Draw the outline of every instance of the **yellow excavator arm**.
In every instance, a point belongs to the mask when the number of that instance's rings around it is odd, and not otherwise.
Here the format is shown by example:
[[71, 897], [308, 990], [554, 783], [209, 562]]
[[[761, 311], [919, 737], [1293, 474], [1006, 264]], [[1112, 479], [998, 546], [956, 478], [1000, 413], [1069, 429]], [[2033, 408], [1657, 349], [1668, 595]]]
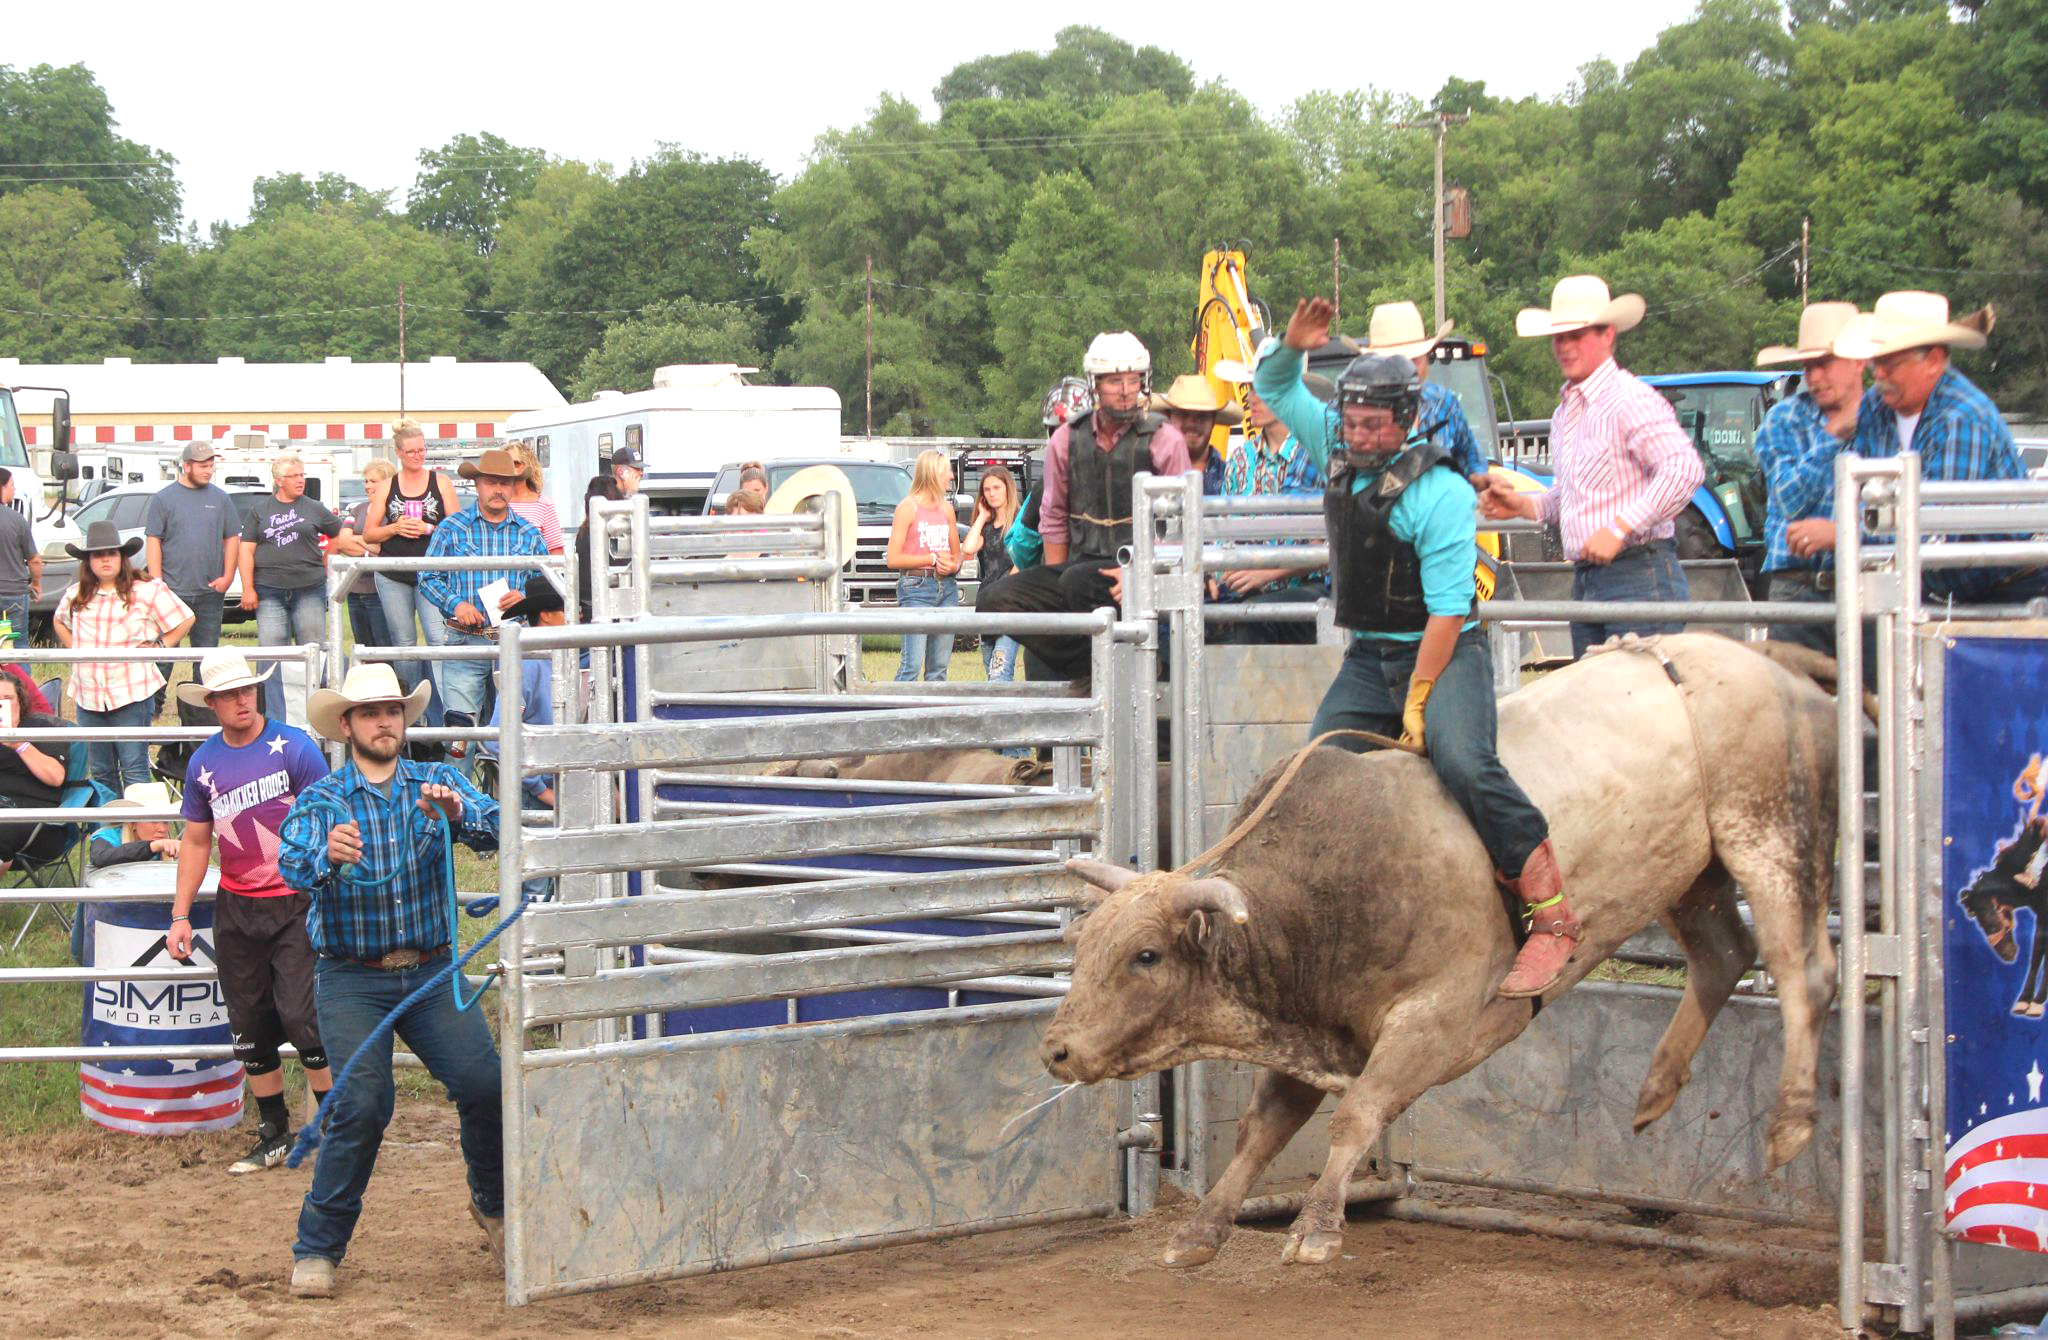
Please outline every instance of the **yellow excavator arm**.
[[[1223, 380], [1216, 372], [1217, 364], [1228, 359], [1248, 370], [1264, 332], [1264, 310], [1252, 299], [1246, 278], [1243, 244], [1234, 247], [1213, 249], [1205, 253], [1201, 265], [1200, 286], [1191, 349], [1195, 371], [1205, 377], [1218, 397], [1244, 411], [1249, 383]], [[1211, 448], [1220, 455], [1228, 452], [1230, 428], [1219, 423], [1212, 433]]]

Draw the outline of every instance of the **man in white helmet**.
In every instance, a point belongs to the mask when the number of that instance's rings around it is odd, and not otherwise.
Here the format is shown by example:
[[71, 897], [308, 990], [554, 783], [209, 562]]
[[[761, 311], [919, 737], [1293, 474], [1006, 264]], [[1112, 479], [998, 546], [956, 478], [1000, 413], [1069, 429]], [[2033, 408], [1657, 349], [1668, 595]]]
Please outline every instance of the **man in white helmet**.
[[[1141, 471], [1174, 477], [1191, 469], [1183, 434], [1160, 416], [1144, 411], [1152, 360], [1138, 337], [1127, 331], [1097, 334], [1082, 362], [1094, 399], [1094, 409], [1071, 418], [1054, 432], [1046, 449], [1039, 528], [1044, 544], [1045, 565], [1017, 572], [980, 588], [976, 606], [979, 613], [1040, 613], [1087, 612], [1119, 602], [1117, 551], [1131, 542], [1132, 480]], [[1088, 678], [1090, 646], [1086, 638], [1024, 638], [1018, 639], [1054, 677]]]
[[[1084, 613], [1118, 601], [1116, 551], [1130, 542], [1130, 480], [1142, 470], [1161, 475], [1188, 474], [1188, 442], [1175, 426], [1144, 409], [1151, 376], [1151, 355], [1136, 335], [1120, 330], [1096, 335], [1080, 363], [1097, 405], [1059, 426], [1044, 451], [1044, 482], [1038, 510], [1038, 535], [1044, 538], [1044, 565], [983, 586], [974, 606], [983, 615], [1058, 615]], [[1086, 637], [1019, 637], [1040, 666], [1058, 678], [1088, 678]]]

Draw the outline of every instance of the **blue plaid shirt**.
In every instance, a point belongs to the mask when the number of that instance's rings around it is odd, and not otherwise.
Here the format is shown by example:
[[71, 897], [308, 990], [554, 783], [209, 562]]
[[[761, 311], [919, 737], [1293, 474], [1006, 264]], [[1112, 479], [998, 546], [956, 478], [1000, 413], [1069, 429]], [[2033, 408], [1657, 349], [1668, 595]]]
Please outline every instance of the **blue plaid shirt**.
[[[1225, 496], [1301, 494], [1320, 495], [1328, 485], [1324, 472], [1291, 434], [1270, 445], [1266, 431], [1253, 430], [1229, 460], [1219, 492]], [[1326, 582], [1327, 569], [1306, 573], [1298, 573], [1269, 584], [1261, 592], [1299, 587], [1307, 582]], [[1218, 603], [1231, 603], [1242, 598], [1226, 587], [1219, 587]], [[1285, 432], [1284, 425], [1274, 425], [1275, 436]]]
[[[398, 949], [434, 950], [449, 943], [449, 889], [440, 844], [427, 838], [428, 824], [417, 804], [422, 783], [450, 786], [463, 802], [456, 838], [477, 853], [495, 852], [498, 842], [499, 806], [446, 763], [418, 764], [401, 756], [388, 793], [366, 780], [352, 760], [312, 785], [298, 797], [284, 824], [278, 867], [286, 885], [311, 897], [306, 930], [319, 953], [350, 959], [374, 959]], [[326, 849], [332, 816], [309, 812], [315, 800], [338, 804], [362, 832], [361, 875], [376, 879], [398, 864], [399, 872], [390, 883], [367, 889], [338, 882]]]
[[[539, 528], [510, 511], [503, 522], [490, 523], [472, 506], [435, 526], [425, 557], [462, 557], [547, 556]], [[495, 580], [504, 580], [519, 591], [532, 569], [497, 571], [422, 571], [418, 581], [419, 592], [451, 620], [460, 604], [469, 603], [485, 615], [476, 593]]]
[[1467, 477], [1485, 472], [1488, 468], [1486, 454], [1475, 438], [1457, 395], [1447, 387], [1435, 381], [1425, 381], [1422, 386], [1417, 426], [1424, 439], [1442, 446], [1450, 452], [1454, 464], [1460, 474]]
[[1812, 517], [1831, 517], [1834, 460], [1843, 445], [1827, 428], [1826, 416], [1804, 390], [1770, 409], [1755, 438], [1755, 451], [1767, 484], [1763, 572], [1805, 573], [1832, 565], [1832, 553], [1824, 551], [1811, 557], [1795, 557], [1786, 545], [1788, 523]]
[[[1921, 457], [1922, 479], [1949, 481], [2024, 479], [2026, 472], [2010, 432], [1993, 402], [1951, 365], [1940, 377], [1923, 408], [1910, 444]], [[1889, 458], [1898, 455], [1897, 416], [1874, 387], [1862, 397], [1852, 449], [1865, 458]], [[2014, 575], [2015, 568], [1932, 569], [1924, 575], [1923, 586], [1927, 599], [1971, 600], [1984, 596], [1992, 587]], [[1958, 541], [2026, 539], [2024, 535], [1951, 536]]]

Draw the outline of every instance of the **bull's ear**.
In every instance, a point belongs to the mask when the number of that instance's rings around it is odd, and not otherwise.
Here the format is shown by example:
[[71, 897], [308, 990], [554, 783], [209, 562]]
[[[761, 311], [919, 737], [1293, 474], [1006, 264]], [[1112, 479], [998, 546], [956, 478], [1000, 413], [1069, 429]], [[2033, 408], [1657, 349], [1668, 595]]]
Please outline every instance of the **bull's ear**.
[[1196, 950], [1206, 950], [1210, 941], [1212, 929], [1211, 914], [1205, 910], [1197, 909], [1188, 913], [1187, 920], [1181, 934]]
[[1106, 893], [1115, 893], [1140, 876], [1138, 872], [1106, 862], [1077, 857], [1069, 859], [1065, 864], [1068, 871]]

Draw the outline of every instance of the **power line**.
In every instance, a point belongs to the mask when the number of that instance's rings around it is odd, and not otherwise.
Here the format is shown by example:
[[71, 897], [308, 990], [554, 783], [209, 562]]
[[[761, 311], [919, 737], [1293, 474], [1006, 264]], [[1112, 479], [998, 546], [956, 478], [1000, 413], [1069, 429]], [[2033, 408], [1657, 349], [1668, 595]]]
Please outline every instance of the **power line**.
[[1799, 243], [1793, 242], [1785, 246], [1752, 269], [1721, 285], [1670, 304], [1649, 308], [1646, 314], [1667, 314], [1700, 305], [1717, 296], [1748, 283], [1796, 253]]
[[1815, 252], [1850, 261], [1877, 266], [1899, 272], [1904, 272], [2003, 277], [2026, 277], [2048, 275], [2048, 268], [2008, 269], [1988, 269], [1972, 267], [1943, 267], [1858, 255], [1816, 245], [1810, 248]]

